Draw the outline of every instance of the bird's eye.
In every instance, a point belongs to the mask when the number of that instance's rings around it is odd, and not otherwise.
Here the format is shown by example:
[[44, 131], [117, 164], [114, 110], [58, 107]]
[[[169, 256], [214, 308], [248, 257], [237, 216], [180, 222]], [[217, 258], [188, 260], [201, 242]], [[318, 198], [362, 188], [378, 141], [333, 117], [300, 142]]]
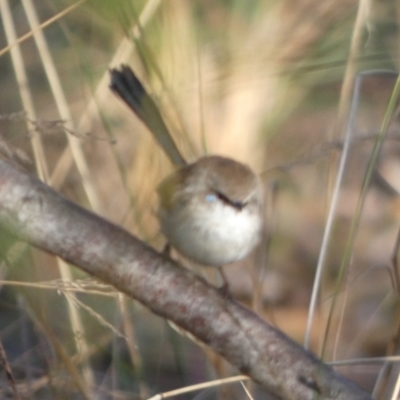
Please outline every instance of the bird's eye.
[[242, 203], [242, 202], [229, 199], [228, 197], [223, 194], [219, 192], [217, 192], [217, 197], [224, 203], [240, 211], [246, 206], [246, 203]]
[[210, 193], [206, 195], [205, 198], [206, 201], [212, 203], [216, 201], [218, 197], [217, 196], [216, 194]]

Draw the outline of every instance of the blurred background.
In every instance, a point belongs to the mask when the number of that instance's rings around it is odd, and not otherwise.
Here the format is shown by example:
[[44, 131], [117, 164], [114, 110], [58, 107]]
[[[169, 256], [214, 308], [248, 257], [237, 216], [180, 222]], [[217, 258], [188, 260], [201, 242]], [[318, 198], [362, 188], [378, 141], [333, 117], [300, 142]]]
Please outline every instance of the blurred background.
[[[390, 398], [397, 372], [369, 358], [393, 355], [399, 352], [400, 322], [397, 254], [400, 224], [400, 119], [395, 92], [400, 48], [400, 4], [394, 0], [303, 0], [217, 0], [131, 1], [0, 0], [0, 155], [31, 172], [71, 200], [118, 224], [161, 251], [165, 243], [155, 217], [157, 206], [155, 187], [173, 168], [146, 128], [109, 89], [109, 68], [129, 63], [154, 97], [182, 153], [190, 162], [205, 154], [222, 154], [249, 164], [263, 179], [266, 199], [264, 239], [254, 255], [239, 264], [226, 268], [232, 295], [292, 338], [328, 361], [359, 360], [355, 365], [337, 367], [338, 371], [382, 398]], [[138, 304], [56, 258], [18, 242], [5, 231], [0, 231], [0, 339], [21, 398], [35, 399], [134, 399], [238, 373], [220, 359], [176, 333], [167, 323]], [[243, 388], [238, 384], [221, 389], [185, 394], [185, 398], [246, 397]], [[2, 398], [12, 398], [12, 386], [0, 366], [0, 393]], [[218, 286], [220, 282], [212, 269], [198, 267], [183, 263]], [[314, 293], [316, 302], [310, 306], [318, 263], [323, 267]], [[340, 158], [346, 148], [343, 175], [337, 175]], [[255, 398], [270, 398], [252, 387]], [[327, 224], [330, 209], [332, 213], [331, 224]]]

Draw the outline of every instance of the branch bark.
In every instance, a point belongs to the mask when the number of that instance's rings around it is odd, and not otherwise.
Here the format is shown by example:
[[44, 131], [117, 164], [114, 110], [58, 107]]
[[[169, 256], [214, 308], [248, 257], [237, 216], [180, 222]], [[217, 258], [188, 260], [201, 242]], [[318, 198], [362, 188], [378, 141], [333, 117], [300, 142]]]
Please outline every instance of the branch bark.
[[26, 174], [0, 158], [0, 224], [4, 226], [32, 245], [56, 255], [108, 283], [145, 305], [155, 313], [170, 320], [216, 351], [243, 373], [249, 376], [266, 390], [281, 399], [309, 400], [315, 399], [359, 400], [371, 399], [370, 395], [343, 377], [246, 308], [232, 299], [222, 295], [213, 287], [167, 257], [157, 252], [121, 228], [72, 203], [35, 178]]

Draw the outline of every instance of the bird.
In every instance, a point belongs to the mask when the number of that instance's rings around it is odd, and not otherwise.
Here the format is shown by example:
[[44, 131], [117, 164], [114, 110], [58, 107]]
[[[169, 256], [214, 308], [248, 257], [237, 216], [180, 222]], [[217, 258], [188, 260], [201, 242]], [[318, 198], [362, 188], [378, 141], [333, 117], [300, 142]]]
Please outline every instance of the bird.
[[161, 229], [168, 242], [167, 248], [171, 246], [188, 259], [200, 265], [215, 267], [219, 269], [226, 288], [228, 284], [222, 266], [239, 261], [247, 257], [260, 241], [263, 224], [262, 206], [263, 202], [263, 192], [260, 179], [249, 166], [230, 158], [217, 155], [204, 156], [192, 163], [187, 163], [174, 142], [154, 101], [145, 89], [130, 67], [124, 65], [110, 70], [111, 80], [110, 88], [127, 104], [149, 129], [177, 169], [162, 180], [156, 189], [159, 200], [159, 206], [157, 214]]

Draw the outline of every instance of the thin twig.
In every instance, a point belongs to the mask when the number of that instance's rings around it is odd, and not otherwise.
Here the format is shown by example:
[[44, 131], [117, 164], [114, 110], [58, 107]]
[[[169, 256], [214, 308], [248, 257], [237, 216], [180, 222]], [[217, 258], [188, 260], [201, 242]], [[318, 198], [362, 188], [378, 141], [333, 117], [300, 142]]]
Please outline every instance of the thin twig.
[[20, 397], [16, 387], [16, 383], [9, 363], [7, 358], [6, 353], [2, 344], [1, 339], [0, 340], [0, 360], [3, 365], [4, 370], [6, 374], [6, 376], [12, 389], [14, 400], [20, 400]]

